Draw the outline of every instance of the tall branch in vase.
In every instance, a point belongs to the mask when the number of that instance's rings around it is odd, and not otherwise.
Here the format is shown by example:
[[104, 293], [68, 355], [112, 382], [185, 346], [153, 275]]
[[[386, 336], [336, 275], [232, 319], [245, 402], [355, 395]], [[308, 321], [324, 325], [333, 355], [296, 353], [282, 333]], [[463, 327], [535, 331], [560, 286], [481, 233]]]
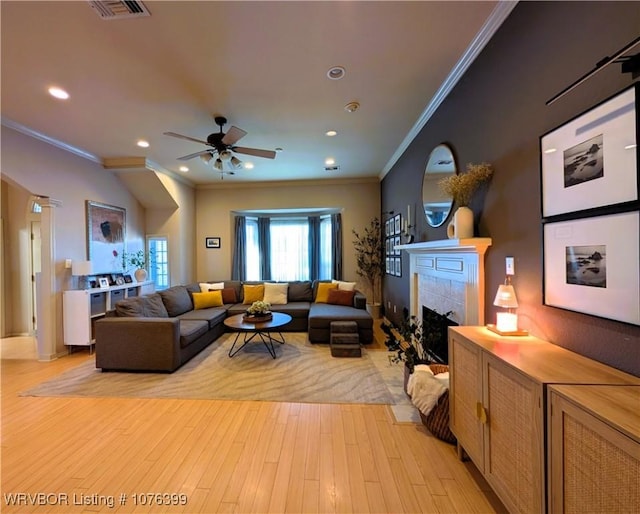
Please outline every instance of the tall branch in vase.
[[371, 296], [370, 304], [374, 305], [380, 303], [381, 289], [381, 281], [385, 271], [384, 252], [384, 248], [381, 224], [379, 218], [374, 218], [364, 230], [362, 235], [355, 230], [352, 230], [354, 238], [354, 248], [356, 252], [356, 263], [357, 267], [356, 271], [359, 276], [364, 279], [368, 286]]

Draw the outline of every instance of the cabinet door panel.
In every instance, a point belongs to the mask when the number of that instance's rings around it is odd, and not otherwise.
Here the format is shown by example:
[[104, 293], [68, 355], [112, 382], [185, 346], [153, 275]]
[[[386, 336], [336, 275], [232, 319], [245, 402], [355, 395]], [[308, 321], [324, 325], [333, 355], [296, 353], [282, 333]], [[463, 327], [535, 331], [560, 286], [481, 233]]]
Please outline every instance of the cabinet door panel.
[[488, 423], [485, 432], [485, 471], [487, 479], [510, 512], [542, 512], [544, 504], [543, 487], [544, 482], [543, 467], [543, 411], [541, 402], [542, 396], [541, 386], [526, 377], [492, 356], [485, 354], [485, 396], [484, 401], [488, 414]]
[[450, 341], [449, 356], [450, 369], [452, 373], [450, 383], [450, 393], [452, 400], [450, 404], [450, 425], [460, 444], [481, 472], [484, 472], [483, 453], [483, 426], [479, 418], [477, 409], [482, 401], [482, 364], [481, 349], [453, 336]]

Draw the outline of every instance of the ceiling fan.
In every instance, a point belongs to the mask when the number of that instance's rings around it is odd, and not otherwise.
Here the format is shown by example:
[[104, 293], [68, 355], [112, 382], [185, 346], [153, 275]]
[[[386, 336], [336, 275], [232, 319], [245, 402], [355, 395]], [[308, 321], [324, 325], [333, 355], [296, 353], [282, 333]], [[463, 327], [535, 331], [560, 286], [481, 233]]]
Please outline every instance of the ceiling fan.
[[247, 132], [234, 126], [233, 125], [225, 135], [222, 128], [227, 122], [227, 118], [220, 116], [215, 116], [214, 121], [220, 128], [219, 132], [208, 135], [206, 141], [172, 132], [163, 132], [166, 135], [199, 143], [209, 146], [211, 149], [204, 150], [177, 158], [180, 160], [188, 160], [199, 156], [206, 164], [213, 160], [213, 165], [218, 171], [223, 172], [225, 162], [233, 169], [240, 169], [242, 166], [242, 161], [235, 156], [234, 153], [242, 154], [265, 158], [274, 159], [276, 155], [275, 151], [236, 146], [235, 143], [247, 134]]

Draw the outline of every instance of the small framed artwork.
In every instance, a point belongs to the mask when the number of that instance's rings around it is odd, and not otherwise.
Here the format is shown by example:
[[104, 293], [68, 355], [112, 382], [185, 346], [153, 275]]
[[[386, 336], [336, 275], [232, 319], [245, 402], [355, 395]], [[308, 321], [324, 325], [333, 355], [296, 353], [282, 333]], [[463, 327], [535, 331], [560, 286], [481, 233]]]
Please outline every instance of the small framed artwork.
[[390, 257], [386, 257], [385, 260], [385, 270], [387, 274], [390, 274], [391, 272], [390, 261]]
[[394, 266], [395, 276], [401, 277], [402, 275], [401, 262], [401, 258], [399, 257], [395, 257], [394, 260]]
[[638, 149], [636, 145], [638, 97], [640, 85], [636, 84], [540, 137], [542, 208], [542, 218], [589, 210], [638, 200], [639, 169], [638, 164]]
[[99, 277], [98, 280], [99, 287], [104, 289], [105, 288], [109, 288], [109, 282], [108, 278], [104, 277]]
[[387, 219], [385, 223], [385, 235], [387, 238], [390, 234], [390, 219]]
[[122, 285], [126, 282], [125, 281], [123, 276], [118, 276], [116, 280], [116, 284], [118, 285]]
[[544, 304], [636, 325], [640, 324], [640, 212], [634, 211], [565, 221], [545, 223], [543, 232], [544, 260]]
[[390, 218], [388, 221], [389, 225], [389, 231], [388, 235], [392, 237], [395, 233], [395, 225], [394, 218]]
[[399, 255], [401, 254], [401, 250], [396, 247], [401, 244], [400, 237], [399, 235], [396, 235], [394, 239], [393, 245], [394, 247], [394, 255]]
[[132, 283], [133, 281], [131, 275], [127, 274], [125, 274], [124, 276], [123, 274], [124, 283]]
[[394, 230], [393, 234], [398, 235], [400, 235], [401, 231], [401, 214], [396, 214], [393, 219], [394, 219]]
[[220, 237], [206, 237], [205, 242], [205, 244], [206, 248], [213, 249], [219, 249], [221, 246], [221, 242]]

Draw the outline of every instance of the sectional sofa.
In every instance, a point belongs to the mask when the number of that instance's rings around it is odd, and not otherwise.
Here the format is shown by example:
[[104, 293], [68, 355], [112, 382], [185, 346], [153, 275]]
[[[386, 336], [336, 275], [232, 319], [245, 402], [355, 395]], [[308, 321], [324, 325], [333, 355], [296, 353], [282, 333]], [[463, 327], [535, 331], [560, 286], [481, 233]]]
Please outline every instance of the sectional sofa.
[[292, 321], [278, 330], [285, 331], [307, 331], [310, 343], [328, 343], [330, 338], [330, 325], [332, 321], [356, 321], [358, 328], [360, 343], [367, 344], [373, 342], [373, 319], [365, 309], [366, 299], [355, 287], [354, 283], [339, 281], [299, 281], [284, 283], [225, 281], [213, 281], [177, 286], [148, 295], [130, 298], [117, 302], [114, 310], [95, 323], [96, 355], [96, 367], [106, 371], [116, 370], [172, 372], [194, 356], [225, 332], [224, 318], [242, 313], [257, 299], [269, 301], [272, 311], [290, 314]]

